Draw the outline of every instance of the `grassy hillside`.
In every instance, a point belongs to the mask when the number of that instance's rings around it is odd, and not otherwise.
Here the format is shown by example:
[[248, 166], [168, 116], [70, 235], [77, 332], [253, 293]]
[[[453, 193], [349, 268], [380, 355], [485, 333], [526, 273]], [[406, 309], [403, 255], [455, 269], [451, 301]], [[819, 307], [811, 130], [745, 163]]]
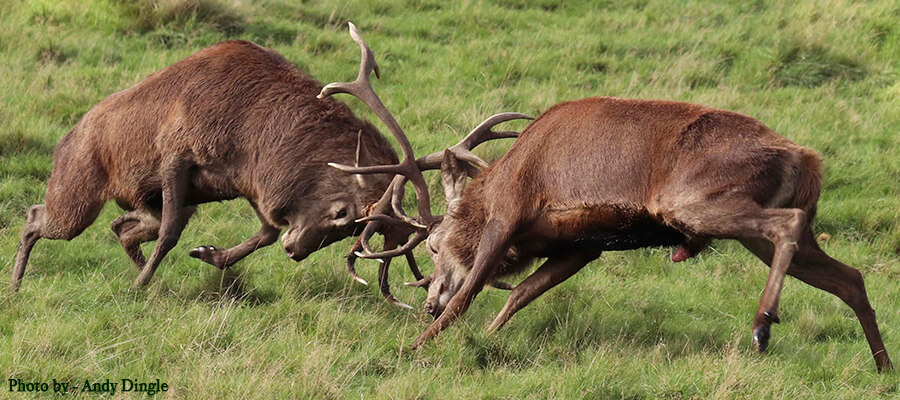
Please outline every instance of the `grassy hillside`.
[[[377, 55], [383, 76], [374, 86], [406, 130], [419, 154], [449, 146], [490, 113], [516, 110], [535, 115], [557, 102], [599, 95], [690, 101], [750, 114], [796, 143], [816, 149], [825, 158], [826, 174], [815, 231], [832, 235], [822, 246], [829, 254], [862, 271], [889, 351], [900, 364], [900, 6], [895, 1], [715, 2], [648, 0], [582, 2], [553, 0], [448, 1], [138, 0], [9, 0], [0, 2], [0, 274], [9, 277], [28, 206], [42, 202], [55, 144], [97, 101], [200, 49], [227, 38], [243, 38], [274, 49], [323, 82], [349, 79], [356, 74], [359, 53], [345, 31], [347, 20], [355, 22]], [[128, 291], [136, 273], [108, 226], [123, 211], [109, 203], [93, 226], [72, 242], [39, 241], [19, 294], [0, 290], [0, 378], [45, 381], [163, 380], [171, 387], [166, 398], [738, 398], [847, 399], [900, 397], [898, 373], [877, 375], [865, 339], [852, 311], [835, 297], [788, 278], [768, 355], [753, 353], [749, 326], [769, 270], [740, 246], [722, 241], [696, 259], [672, 265], [666, 248], [607, 254], [518, 314], [503, 331], [486, 335], [484, 327], [502, 306], [506, 292], [484, 291], [464, 318], [419, 352], [409, 352], [410, 343], [431, 321], [426, 314], [399, 309], [383, 301], [375, 288], [358, 285], [345, 274], [342, 257], [351, 242], [336, 243], [297, 265], [286, 257], [279, 243], [256, 253], [224, 273], [187, 256], [188, 249], [202, 244], [233, 245], [256, 232], [259, 224], [245, 201], [203, 205], [146, 290]], [[391, 275], [397, 296], [412, 304], [421, 305], [425, 294], [399, 284], [412, 277], [401, 262]], [[509, 143], [486, 145], [479, 153], [495, 159]], [[376, 120], [359, 102], [343, 97], [359, 115]], [[367, 262], [358, 270], [374, 283], [375, 262]], [[7, 392], [2, 386], [1, 398], [26, 398], [39, 395]], [[427, 271], [432, 269], [424, 250], [417, 257]], [[438, 198], [437, 174], [429, 175]]]

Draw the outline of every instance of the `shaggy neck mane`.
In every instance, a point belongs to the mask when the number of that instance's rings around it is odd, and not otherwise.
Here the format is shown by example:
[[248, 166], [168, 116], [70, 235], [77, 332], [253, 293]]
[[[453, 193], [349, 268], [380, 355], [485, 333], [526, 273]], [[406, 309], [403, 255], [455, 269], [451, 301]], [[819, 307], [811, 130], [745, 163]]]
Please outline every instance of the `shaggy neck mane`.
[[[443, 223], [449, 223], [445, 238], [442, 242], [455, 260], [454, 267], [464, 269], [467, 274], [472, 269], [480, 240], [486, 220], [484, 205], [484, 179], [489, 169], [487, 169], [466, 186], [457, 206], [453, 210], [449, 210]], [[533, 258], [523, 256], [514, 244], [510, 249], [501, 263], [492, 279], [518, 273], [522, 271], [532, 264]]]

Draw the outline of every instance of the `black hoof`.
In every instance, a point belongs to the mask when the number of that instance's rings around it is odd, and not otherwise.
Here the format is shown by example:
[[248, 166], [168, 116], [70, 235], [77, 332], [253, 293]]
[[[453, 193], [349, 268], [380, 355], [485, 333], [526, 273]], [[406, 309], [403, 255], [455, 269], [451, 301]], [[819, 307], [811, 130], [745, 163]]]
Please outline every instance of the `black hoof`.
[[213, 246], [210, 245], [206, 246], [200, 246], [190, 250], [189, 255], [194, 258], [202, 259], [206, 260], [205, 259], [218, 249]]
[[226, 268], [221, 261], [222, 255], [216, 253], [220, 250], [215, 247], [215, 246], [210, 245], [206, 246], [200, 246], [190, 250], [189, 254], [191, 257], [199, 259], [220, 269], [224, 269]]
[[767, 348], [770, 337], [770, 328], [767, 324], [754, 330], [753, 335], [753, 343], [759, 353], [761, 354], [765, 352]]

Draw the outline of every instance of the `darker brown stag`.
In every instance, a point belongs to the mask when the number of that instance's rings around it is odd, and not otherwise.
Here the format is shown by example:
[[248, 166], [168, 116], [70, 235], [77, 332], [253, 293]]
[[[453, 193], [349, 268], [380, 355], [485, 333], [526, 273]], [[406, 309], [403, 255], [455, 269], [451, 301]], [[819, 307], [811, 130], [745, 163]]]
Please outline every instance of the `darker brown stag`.
[[[332, 99], [315, 99], [323, 86], [275, 52], [244, 41], [226, 41], [200, 51], [152, 75], [131, 88], [112, 95], [93, 107], [57, 145], [44, 203], [30, 208], [12, 276], [12, 289], [18, 289], [32, 248], [39, 238], [72, 240], [94, 221], [105, 202], [113, 198], [127, 213], [112, 222], [112, 229], [140, 273], [134, 287], [147, 284], [164, 256], [174, 247], [197, 204], [245, 197], [255, 210], [262, 225], [257, 234], [231, 249], [204, 245], [191, 251], [191, 255], [224, 270], [256, 249], [275, 243], [281, 230], [288, 228], [282, 239], [287, 255], [298, 262], [326, 245], [360, 231], [364, 225], [354, 221], [362, 217], [388, 187], [390, 176], [352, 176], [325, 166], [330, 160], [356, 165], [378, 165], [398, 162], [389, 142], [369, 123], [355, 117], [346, 105]], [[400, 244], [414, 231], [402, 227], [387, 236]], [[148, 260], [141, 251], [140, 243], [158, 240]]]
[[[413, 284], [428, 289], [425, 309], [437, 319], [415, 342], [415, 347], [427, 342], [464, 313], [482, 288], [501, 277], [527, 268], [536, 257], [548, 260], [512, 290], [509, 299], [489, 328], [500, 329], [515, 313], [543, 293], [576, 273], [603, 252], [655, 246], [678, 246], [672, 261], [681, 261], [703, 250], [712, 238], [738, 240], [771, 268], [752, 326], [753, 342], [760, 353], [768, 347], [771, 324], [779, 322], [778, 303], [786, 273], [837, 296], [851, 307], [859, 319], [879, 370], [892, 369], [859, 271], [829, 257], [817, 246], [812, 229], [821, 182], [821, 161], [814, 151], [795, 145], [748, 116], [687, 103], [601, 97], [556, 104], [528, 126], [505, 155], [465, 185], [473, 165], [486, 165], [468, 154], [461, 157], [451, 149], [444, 153], [441, 174], [448, 206], [444, 218], [432, 217], [426, 188], [411, 154], [403, 153], [406, 165], [341, 169], [356, 173], [396, 173], [395, 182], [412, 181], [417, 192], [419, 217], [381, 215], [377, 219], [405, 223], [419, 231], [403, 250], [408, 251], [425, 237], [436, 269], [432, 275]], [[361, 253], [368, 258], [394, 257], [402, 252]], [[392, 184], [385, 196], [402, 196], [402, 185]], [[332, 93], [327, 85], [322, 94]]]

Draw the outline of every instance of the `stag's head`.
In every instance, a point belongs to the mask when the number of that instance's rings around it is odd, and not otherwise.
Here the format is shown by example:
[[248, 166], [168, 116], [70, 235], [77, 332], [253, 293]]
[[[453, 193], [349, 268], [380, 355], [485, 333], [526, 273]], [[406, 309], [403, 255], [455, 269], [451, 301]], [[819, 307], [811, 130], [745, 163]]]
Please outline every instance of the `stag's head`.
[[290, 258], [296, 261], [301, 261], [315, 251], [345, 237], [352, 235], [356, 224], [355, 219], [359, 218], [358, 208], [349, 198], [344, 199], [334, 199], [318, 202], [311, 207], [290, 217], [289, 227], [281, 238], [285, 251]]
[[[439, 317], [455, 294], [461, 289], [473, 266], [479, 243], [486, 219], [483, 206], [483, 187], [484, 181], [474, 180], [471, 188], [464, 193], [468, 179], [471, 175], [470, 165], [454, 156], [451, 152], [446, 151], [441, 166], [441, 178], [447, 205], [445, 214], [441, 222], [432, 229], [426, 241], [426, 247], [434, 265], [434, 271], [429, 277], [406, 285], [423, 287], [428, 292], [424, 309], [435, 318]], [[510, 249], [498, 270], [503, 274], [508, 272], [508, 268], [523, 265], [515, 250]], [[494, 280], [488, 285], [496, 288], [510, 290], [512, 286], [503, 282]]]
[[[372, 213], [358, 221], [367, 223], [361, 235], [361, 245], [364, 251], [356, 255], [363, 258], [380, 259], [383, 263], [391, 258], [404, 254], [411, 256], [412, 249], [428, 238], [428, 247], [435, 265], [434, 274], [407, 285], [423, 287], [429, 292], [425, 310], [436, 318], [459, 288], [465, 277], [466, 268], [458, 268], [462, 261], [453, 256], [454, 252], [443, 252], [439, 249], [452, 246], [442, 242], [449, 236], [445, 232], [452, 229], [453, 223], [441, 223], [443, 217], [431, 215], [429, 193], [422, 172], [440, 168], [449, 211], [451, 215], [459, 200], [467, 178], [477, 175], [480, 169], [489, 165], [471, 151], [482, 142], [494, 139], [516, 137], [519, 132], [491, 131], [494, 125], [514, 119], [533, 119], [526, 115], [515, 113], [503, 113], [492, 116], [473, 129], [462, 141], [447, 149], [416, 159], [409, 141], [396, 121], [372, 89], [369, 78], [371, 71], [379, 77], [379, 71], [372, 51], [361, 37], [354, 25], [350, 23], [350, 34], [361, 50], [361, 64], [356, 81], [332, 83], [325, 86], [318, 97], [322, 98], [338, 93], [348, 93], [362, 101], [384, 122], [400, 145], [402, 158], [398, 164], [363, 167], [334, 164], [329, 165], [342, 171], [354, 174], [389, 174], [393, 179], [387, 190], [373, 208]], [[399, 248], [376, 252], [369, 247], [368, 239], [376, 232], [387, 227], [404, 227], [415, 233]], [[413, 184], [417, 202], [418, 216], [412, 217], [406, 214], [402, 207], [406, 182]]]
[[[315, 169], [316, 179], [306, 179], [303, 183], [313, 182], [305, 187], [304, 196], [289, 199], [291, 204], [285, 208], [284, 219], [288, 226], [287, 230], [282, 236], [282, 243], [288, 256], [297, 261], [301, 261], [314, 252], [346, 237], [360, 232], [365, 224], [356, 221], [367, 215], [367, 211], [381, 195], [390, 182], [390, 177], [379, 175], [351, 175], [331, 168]], [[355, 166], [397, 162], [394, 152], [384, 140], [379, 140], [381, 135], [371, 124], [366, 123], [364, 127], [350, 134], [355, 134], [357, 138]], [[315, 157], [329, 159], [336, 157], [332, 152], [326, 155], [316, 155]], [[342, 154], [344, 159], [351, 158], [354, 154]], [[349, 153], [350, 149], [341, 149]]]
[[474, 220], [484, 220], [471, 215], [471, 210], [465, 208], [460, 209], [462, 195], [468, 176], [466, 163], [458, 160], [450, 151], [445, 151], [441, 167], [441, 178], [447, 205], [445, 215], [441, 223], [432, 229], [426, 241], [426, 248], [434, 264], [434, 271], [430, 276], [422, 280], [408, 284], [412, 286], [420, 286], [427, 290], [427, 297], [424, 306], [426, 312], [436, 318], [443, 312], [450, 300], [461, 287], [472, 265], [472, 256], [475, 252], [477, 244], [475, 239], [459, 240], [461, 231], [465, 229], [467, 222], [478, 223]]

